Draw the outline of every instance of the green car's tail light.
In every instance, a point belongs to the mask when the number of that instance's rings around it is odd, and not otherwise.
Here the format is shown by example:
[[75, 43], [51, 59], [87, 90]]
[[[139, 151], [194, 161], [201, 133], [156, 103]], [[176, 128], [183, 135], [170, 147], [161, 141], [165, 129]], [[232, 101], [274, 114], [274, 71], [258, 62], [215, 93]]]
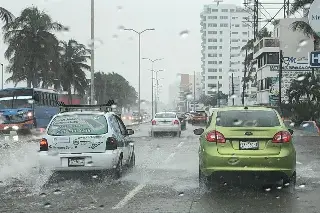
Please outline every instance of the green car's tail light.
[[156, 125], [156, 121], [154, 120], [152, 120], [152, 125]]
[[285, 131], [281, 131], [277, 133], [276, 133], [273, 138], [272, 141], [274, 143], [288, 143], [290, 142], [292, 137], [290, 133], [291, 132]]
[[226, 140], [223, 134], [217, 131], [212, 131], [208, 133], [207, 132], [206, 139], [209, 142], [223, 143], [226, 143]]

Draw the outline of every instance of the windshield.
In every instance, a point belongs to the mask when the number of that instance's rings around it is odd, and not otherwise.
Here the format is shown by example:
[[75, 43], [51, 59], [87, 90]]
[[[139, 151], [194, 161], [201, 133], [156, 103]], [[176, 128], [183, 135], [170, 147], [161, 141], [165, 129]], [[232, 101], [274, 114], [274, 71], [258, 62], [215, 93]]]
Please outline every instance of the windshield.
[[10, 109], [27, 108], [32, 108], [32, 104], [29, 104], [27, 99], [9, 99], [11, 100], [6, 99], [4, 100], [0, 98], [0, 109]]
[[251, 110], [232, 110], [228, 111], [222, 111], [218, 112], [217, 116], [216, 123], [217, 126], [228, 127], [271, 127], [280, 126], [280, 123], [278, 118], [275, 112], [273, 111], [255, 110], [249, 111]]
[[155, 118], [175, 118], [176, 117], [176, 113], [159, 113], [155, 115]]
[[106, 119], [103, 115], [82, 115], [77, 114], [79, 115], [73, 115], [59, 116], [55, 117], [53, 121], [51, 123], [48, 129], [48, 135], [60, 136], [75, 135], [97, 135], [106, 134], [108, 131], [108, 127]]

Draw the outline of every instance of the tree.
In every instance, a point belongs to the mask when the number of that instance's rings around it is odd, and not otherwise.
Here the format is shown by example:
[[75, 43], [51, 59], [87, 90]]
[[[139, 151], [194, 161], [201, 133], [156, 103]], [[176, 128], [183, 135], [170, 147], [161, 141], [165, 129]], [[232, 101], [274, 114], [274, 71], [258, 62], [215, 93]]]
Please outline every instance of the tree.
[[8, 23], [13, 21], [14, 17], [14, 15], [6, 9], [2, 7], [0, 7], [0, 17], [1, 21], [5, 22], [5, 24], [9, 24]]
[[320, 87], [319, 83], [320, 79], [319, 77], [311, 77], [314, 76], [310, 73], [306, 73], [308, 74], [301, 75], [295, 80], [293, 80], [287, 92], [287, 96], [289, 97], [289, 102], [286, 104], [289, 104], [297, 119], [301, 122], [300, 118], [301, 119], [306, 120], [312, 119], [319, 118], [319, 111], [320, 91]]
[[[314, 50], [316, 50], [320, 43], [320, 38], [313, 30], [307, 22], [307, 21], [301, 20], [300, 21], [296, 21], [291, 24], [293, 31], [299, 31], [301, 32], [310, 38], [313, 38], [314, 44]], [[303, 19], [305, 19], [306, 20], [308, 15], [308, 10], [306, 7], [306, 5], [313, 3], [314, 0], [296, 0], [292, 3], [290, 13], [293, 14], [294, 14], [301, 10], [306, 10], [306, 12]]]
[[[84, 95], [88, 85], [85, 71], [90, 70], [90, 66], [86, 64], [90, 57], [90, 50], [86, 48], [86, 46], [72, 39], [67, 42], [61, 41], [59, 50], [60, 56], [61, 69], [57, 72], [51, 72], [49, 78], [45, 78], [50, 84], [54, 84], [58, 87], [62, 87], [64, 91], [67, 91], [71, 101], [72, 95], [71, 87], [75, 90], [72, 92], [74, 93], [78, 92], [80, 95]], [[54, 79], [59, 79], [59, 81], [55, 81]]]
[[52, 32], [55, 31], [67, 30], [61, 24], [52, 21], [51, 17], [43, 11], [39, 11], [36, 7], [29, 7], [22, 11], [19, 17], [10, 22], [3, 27], [4, 31], [4, 42], [9, 46], [5, 52], [5, 58], [9, 60], [9, 65], [6, 70], [13, 75], [6, 81], [12, 81], [16, 83], [26, 80], [28, 87], [38, 87], [41, 80], [46, 78], [51, 73], [47, 73], [51, 70], [51, 61], [57, 61], [58, 56], [57, 51], [59, 43], [56, 37]]
[[205, 105], [206, 106], [214, 106], [218, 105], [218, 99], [220, 100], [224, 100], [228, 99], [228, 95], [227, 95], [223, 93], [221, 92], [223, 91], [219, 91], [219, 97], [217, 92], [211, 96], [203, 95], [200, 96], [199, 101], [201, 103]]
[[115, 100], [116, 104], [121, 107], [128, 107], [131, 105], [136, 103], [137, 97], [137, 93], [134, 87], [132, 87], [126, 79], [122, 76], [114, 72], [106, 74], [107, 73], [97, 72], [99, 73], [95, 73], [95, 98], [99, 104], [106, 103], [109, 99]]

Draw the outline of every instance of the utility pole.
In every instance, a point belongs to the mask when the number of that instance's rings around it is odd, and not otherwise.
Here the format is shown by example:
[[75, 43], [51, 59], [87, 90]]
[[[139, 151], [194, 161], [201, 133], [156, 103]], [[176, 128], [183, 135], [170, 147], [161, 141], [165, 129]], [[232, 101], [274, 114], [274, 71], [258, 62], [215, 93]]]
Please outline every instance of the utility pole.
[[218, 91], [217, 97], [218, 107], [220, 107], [220, 83], [218, 80], [218, 88], [217, 93]]
[[1, 87], [3, 90], [4, 84], [4, 78], [3, 80], [4, 72], [4, 65], [2, 62], [1, 64], [2, 70], [1, 68], [2, 72], [1, 85], [2, 85]]
[[94, 77], [94, 50], [95, 46], [94, 41], [95, 34], [94, 33], [94, 0], [91, 0], [91, 94], [90, 101], [92, 105], [95, 103], [94, 96]]
[[234, 75], [232, 72], [232, 104], [234, 107], [234, 101], [235, 103], [234, 96]]
[[193, 88], [194, 92], [193, 97], [193, 111], [195, 112], [196, 111], [196, 107], [194, 106], [196, 106], [195, 101], [196, 103], [196, 90], [195, 92], [196, 88], [196, 73], [194, 70], [194, 77]]
[[242, 92], [242, 104], [244, 107], [245, 93], [246, 87], [246, 83], [247, 67], [247, 55], [248, 57], [247, 48], [245, 52], [245, 56], [244, 71], [243, 81]]
[[279, 59], [279, 99], [278, 97], [279, 101], [279, 106], [281, 112], [282, 95], [282, 80], [283, 64], [283, 52], [284, 51], [280, 50]]

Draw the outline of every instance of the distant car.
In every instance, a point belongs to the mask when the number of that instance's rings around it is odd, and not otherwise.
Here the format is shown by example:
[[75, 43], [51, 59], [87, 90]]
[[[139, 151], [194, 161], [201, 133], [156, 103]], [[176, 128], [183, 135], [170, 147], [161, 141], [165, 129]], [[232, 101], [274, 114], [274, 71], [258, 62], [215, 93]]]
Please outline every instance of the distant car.
[[320, 135], [320, 130], [315, 121], [303, 121], [300, 125], [300, 129], [307, 132], [312, 133], [316, 133], [314, 134]]
[[177, 113], [177, 116], [180, 122], [181, 128], [181, 130], [186, 130], [186, 122], [187, 124], [186, 118], [187, 118], [185, 114], [179, 113]]
[[172, 112], [160, 112], [155, 114], [154, 118], [151, 123], [152, 123], [151, 130], [151, 136], [153, 137], [157, 135], [159, 133], [172, 133], [176, 136], [180, 137], [181, 135], [181, 125], [176, 113]]
[[194, 130], [195, 135], [200, 135], [199, 160], [199, 181], [202, 186], [209, 186], [218, 180], [223, 182], [229, 178], [235, 178], [247, 175], [253, 175], [261, 180], [265, 180], [268, 183], [283, 183], [285, 187], [289, 184], [294, 185], [296, 182], [296, 153], [292, 138], [293, 130], [288, 130], [284, 124], [278, 112], [274, 109], [262, 107], [227, 107], [219, 109], [213, 113], [211, 121], [207, 129], [200, 128]]
[[121, 118], [123, 122], [126, 126], [128, 125], [132, 125], [134, 123], [132, 114], [130, 113], [122, 113], [121, 116]]
[[47, 169], [55, 171], [101, 171], [112, 170], [115, 178], [121, 178], [123, 167], [127, 165], [132, 168], [135, 164], [135, 155], [133, 142], [129, 136], [135, 133], [132, 129], [127, 129], [120, 118], [114, 112], [84, 111], [78, 111], [74, 112], [66, 112], [55, 115], [49, 123], [46, 134], [40, 141], [39, 159], [41, 172]]
[[142, 122], [143, 120], [143, 115], [139, 114], [139, 112], [133, 112], [132, 114], [133, 122]]
[[192, 122], [191, 120], [192, 125], [201, 124], [207, 124], [207, 117], [208, 117], [206, 112], [204, 111], [197, 111], [193, 113]]

